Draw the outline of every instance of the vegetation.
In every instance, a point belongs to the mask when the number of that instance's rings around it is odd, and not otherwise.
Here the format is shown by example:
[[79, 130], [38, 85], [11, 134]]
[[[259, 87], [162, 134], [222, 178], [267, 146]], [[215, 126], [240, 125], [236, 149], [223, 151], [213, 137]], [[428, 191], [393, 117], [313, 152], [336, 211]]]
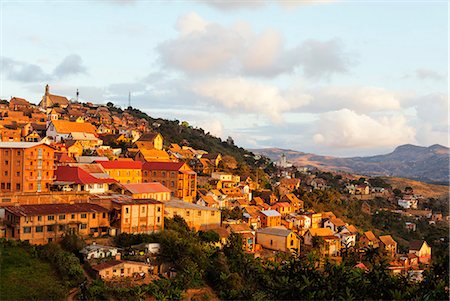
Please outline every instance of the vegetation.
[[[335, 264], [327, 261], [321, 263], [316, 253], [311, 253], [304, 257], [294, 255], [280, 254], [272, 261], [265, 261], [244, 252], [241, 235], [231, 234], [227, 243], [222, 250], [212, 246], [210, 242], [214, 237], [206, 232], [198, 233], [189, 229], [181, 217], [166, 220], [167, 229], [160, 236], [161, 250], [158, 260], [170, 265], [177, 274], [171, 279], [163, 278], [150, 284], [131, 288], [112, 286], [99, 281], [92, 283], [88, 290], [88, 296], [93, 299], [142, 299], [146, 296], [153, 296], [158, 300], [180, 300], [187, 289], [205, 286], [212, 287], [220, 299], [231, 300], [296, 300], [300, 299], [311, 300], [352, 300], [359, 299], [398, 300], [403, 299], [426, 300], [440, 300], [448, 298], [445, 287], [449, 277], [443, 262], [433, 267], [425, 276], [423, 283], [414, 283], [403, 277], [392, 276], [387, 269], [387, 262], [381, 254], [375, 251], [368, 252], [361, 258], [360, 254], [347, 251], [341, 264]], [[358, 269], [353, 266], [362, 259], [364, 261], [369, 270]]]
[[65, 279], [61, 277], [61, 270], [41, 256], [39, 247], [30, 246], [30, 244], [2, 239], [0, 242], [0, 295], [2, 300], [60, 300], [64, 298], [70, 287]]

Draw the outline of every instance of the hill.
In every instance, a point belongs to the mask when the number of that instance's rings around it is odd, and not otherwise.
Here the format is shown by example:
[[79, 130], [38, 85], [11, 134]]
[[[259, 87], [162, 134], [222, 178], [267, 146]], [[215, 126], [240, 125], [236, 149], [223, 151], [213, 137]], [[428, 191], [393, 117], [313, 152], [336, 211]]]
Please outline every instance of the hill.
[[436, 144], [429, 147], [416, 146], [408, 144], [397, 147], [393, 152], [388, 154], [366, 157], [357, 157], [343, 158], [328, 156], [323, 156], [290, 150], [286, 150], [274, 148], [250, 150], [256, 153], [267, 156], [273, 160], [277, 160], [282, 152], [296, 166], [316, 167], [322, 170], [340, 171], [371, 176], [387, 176], [407, 178], [430, 183], [448, 185], [449, 181], [449, 148]]

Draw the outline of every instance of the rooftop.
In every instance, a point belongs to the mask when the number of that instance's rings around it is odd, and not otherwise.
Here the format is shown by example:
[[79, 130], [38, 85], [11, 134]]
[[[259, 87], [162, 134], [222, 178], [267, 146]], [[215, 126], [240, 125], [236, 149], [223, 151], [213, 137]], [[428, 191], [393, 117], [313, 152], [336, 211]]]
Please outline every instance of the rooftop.
[[203, 206], [178, 200], [172, 200], [164, 202], [166, 208], [178, 208], [183, 209], [202, 210], [215, 211], [219, 211], [219, 209]]
[[5, 211], [6, 210], [16, 215], [23, 216], [35, 216], [39, 215], [60, 214], [74, 213], [97, 212], [107, 212], [109, 211], [105, 208], [96, 204], [88, 203], [77, 203], [75, 204], [41, 204], [31, 205], [11, 206], [5, 207]]
[[292, 231], [282, 226], [277, 226], [279, 227], [272, 227], [262, 228], [257, 230], [257, 234], [265, 234], [279, 236], [287, 237]]
[[133, 194], [148, 193], [162, 193], [166, 192], [170, 193], [172, 191], [160, 183], [158, 182], [152, 182], [150, 183], [145, 183], [127, 184], [123, 184], [124, 188]]
[[272, 210], [265, 210], [261, 211], [261, 213], [267, 216], [281, 216], [281, 215], [278, 211]]

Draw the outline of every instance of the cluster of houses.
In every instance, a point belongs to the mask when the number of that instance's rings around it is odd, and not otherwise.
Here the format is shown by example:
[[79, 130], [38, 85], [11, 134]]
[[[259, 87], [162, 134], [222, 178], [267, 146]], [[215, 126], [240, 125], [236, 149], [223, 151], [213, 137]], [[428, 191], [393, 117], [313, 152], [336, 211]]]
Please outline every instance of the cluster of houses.
[[[174, 144], [165, 147], [163, 135], [150, 130], [147, 120], [137, 118], [125, 111], [112, 110], [108, 107], [69, 101], [66, 97], [51, 94], [47, 85], [41, 101], [37, 107], [24, 99], [13, 97], [9, 103], [0, 106], [0, 237], [27, 241], [33, 245], [59, 241], [67, 232], [91, 239], [114, 236], [123, 233], [151, 233], [164, 230], [164, 217], [181, 216], [191, 229], [217, 232], [220, 238], [217, 246], [221, 247], [232, 232], [242, 235], [244, 249], [255, 256], [270, 257], [276, 252], [303, 253], [316, 249], [323, 256], [339, 258], [343, 249], [353, 248], [364, 249], [370, 247], [381, 248], [406, 270], [428, 263], [431, 249], [423, 242], [419, 250], [415, 244], [408, 255], [398, 256], [396, 243], [390, 235], [376, 237], [371, 231], [362, 233], [354, 226], [346, 223], [331, 212], [315, 212], [305, 210], [303, 201], [295, 194], [302, 180], [287, 176], [280, 180], [275, 191], [260, 189], [258, 182], [248, 178], [244, 180], [231, 173], [220, 171], [221, 155]], [[154, 273], [156, 268], [152, 262], [134, 262], [121, 259], [121, 250], [113, 247], [93, 244], [83, 250], [87, 260], [102, 259], [91, 265], [92, 272], [104, 279], [141, 276]], [[134, 246], [138, 253], [153, 254], [158, 253], [158, 245]], [[318, 178], [311, 178], [307, 184], [315, 189], [327, 189], [327, 183]], [[223, 209], [242, 212], [242, 217], [236, 219], [222, 218]], [[368, 185], [347, 188], [355, 194], [367, 194]], [[288, 166], [284, 157], [279, 166]]]

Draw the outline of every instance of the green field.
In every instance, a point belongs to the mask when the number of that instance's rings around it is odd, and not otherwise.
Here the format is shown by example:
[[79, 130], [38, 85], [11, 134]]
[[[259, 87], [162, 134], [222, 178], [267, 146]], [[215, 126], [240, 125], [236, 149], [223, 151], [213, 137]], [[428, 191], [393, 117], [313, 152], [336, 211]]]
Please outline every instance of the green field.
[[17, 246], [12, 243], [0, 241], [0, 300], [61, 300], [65, 298], [67, 290], [58, 277], [55, 271], [50, 264], [39, 259], [30, 254], [33, 250], [21, 246]]

